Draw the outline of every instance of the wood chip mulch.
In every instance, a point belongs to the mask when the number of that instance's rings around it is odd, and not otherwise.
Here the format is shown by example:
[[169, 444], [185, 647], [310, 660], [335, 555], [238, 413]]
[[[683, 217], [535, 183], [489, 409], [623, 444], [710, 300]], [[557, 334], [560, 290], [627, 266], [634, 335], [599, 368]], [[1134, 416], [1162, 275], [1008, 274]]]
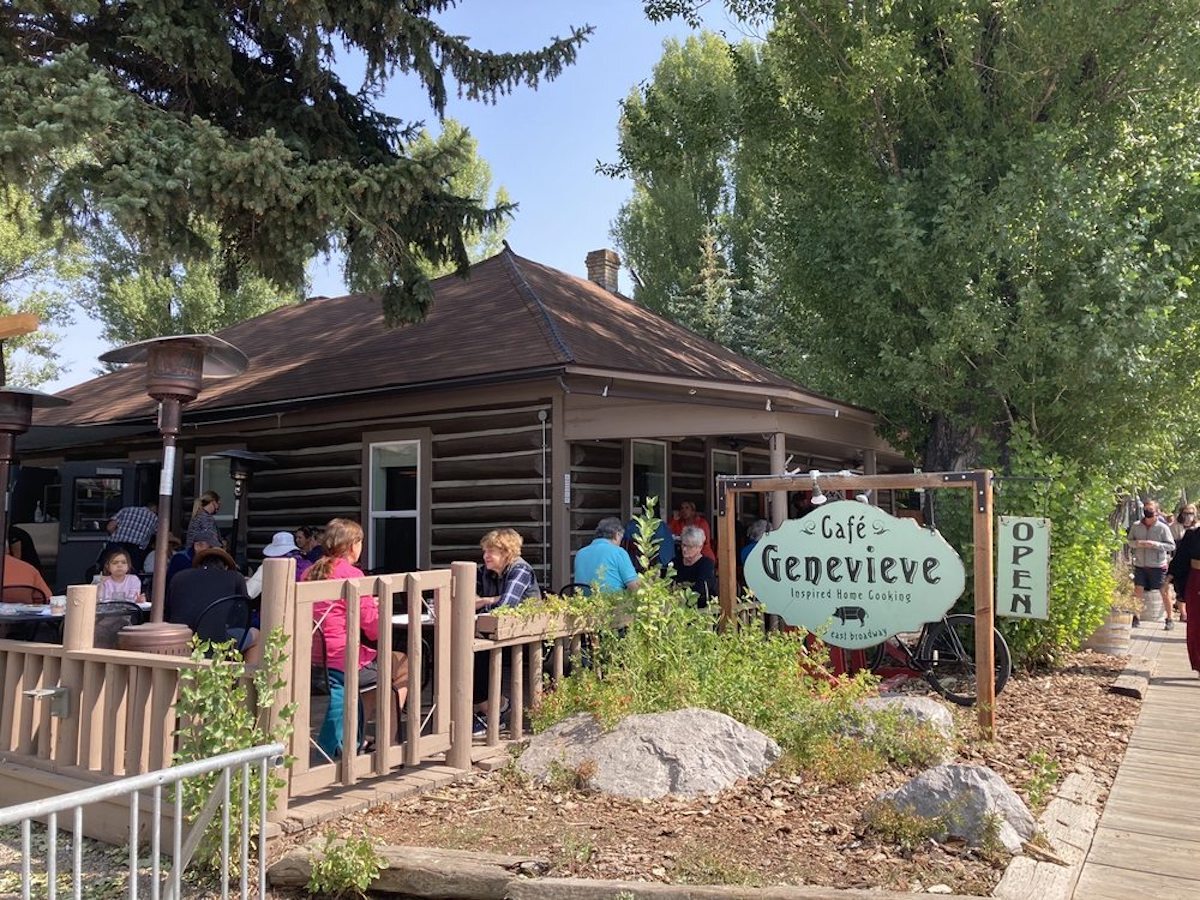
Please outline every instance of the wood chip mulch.
[[[904, 784], [916, 771], [891, 770], [872, 775], [858, 786], [822, 785], [810, 777], [768, 773], [711, 799], [632, 801], [529, 785], [505, 771], [482, 774], [406, 802], [347, 817], [332, 829], [345, 834], [368, 834], [378, 844], [399, 844], [532, 854], [551, 861], [551, 875], [680, 883], [799, 884], [988, 895], [1001, 876], [1007, 859], [959, 844], [926, 842], [908, 853], [865, 830], [860, 813], [879, 792]], [[1074, 770], [1092, 769], [1105, 788], [1112, 783], [1139, 709], [1138, 701], [1106, 691], [1123, 668], [1125, 660], [1082, 651], [1055, 673], [1014, 676], [997, 700], [998, 739], [991, 743], [978, 742], [975, 710], [954, 709], [958, 730], [957, 761], [990, 766], [1024, 797], [1037, 815], [1053, 794], [1055, 783]]]

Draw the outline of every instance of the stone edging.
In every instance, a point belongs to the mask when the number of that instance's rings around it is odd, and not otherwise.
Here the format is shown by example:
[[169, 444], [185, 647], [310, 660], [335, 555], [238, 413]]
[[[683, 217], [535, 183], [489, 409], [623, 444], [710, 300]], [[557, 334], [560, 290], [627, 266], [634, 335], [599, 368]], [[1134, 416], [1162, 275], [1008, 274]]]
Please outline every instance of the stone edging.
[[[844, 889], [815, 886], [783, 886], [757, 889], [738, 885], [672, 885], [659, 883], [536, 877], [550, 867], [543, 859], [469, 851], [399, 846], [378, 848], [387, 864], [370, 888], [372, 892], [422, 898], [458, 898], [462, 900], [636, 900], [643, 898], [654, 900], [819, 900], [911, 900], [912, 894], [887, 891]], [[269, 883], [278, 888], [303, 888], [309, 880], [311, 854], [324, 846], [322, 841], [314, 840], [289, 852], [269, 869]], [[960, 895], [944, 895], [950, 900], [972, 900]]]
[[1102, 787], [1090, 769], [1068, 776], [1039, 819], [1039, 833], [1050, 841], [1052, 849], [1048, 851], [1036, 844], [1026, 844], [1026, 855], [1013, 857], [992, 896], [1009, 900], [1025, 900], [1034, 896], [1042, 900], [1070, 900], [1078, 880], [1100, 818], [1100, 798]]

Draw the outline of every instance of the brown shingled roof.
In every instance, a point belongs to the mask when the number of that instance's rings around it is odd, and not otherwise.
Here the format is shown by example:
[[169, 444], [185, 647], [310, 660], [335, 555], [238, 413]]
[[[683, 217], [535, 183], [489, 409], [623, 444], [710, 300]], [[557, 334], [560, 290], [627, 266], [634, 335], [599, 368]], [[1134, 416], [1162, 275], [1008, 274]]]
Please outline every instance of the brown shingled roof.
[[[467, 279], [449, 275], [433, 282], [435, 300], [425, 321], [392, 329], [385, 328], [379, 299], [365, 294], [313, 299], [273, 311], [222, 330], [219, 335], [241, 349], [251, 361], [246, 373], [232, 378], [209, 381], [188, 410], [218, 411], [280, 401], [343, 395], [369, 390], [472, 379], [496, 380], [577, 366], [796, 390], [804, 389], [759, 365], [590, 282], [506, 251], [474, 265]], [[74, 404], [38, 414], [38, 424], [112, 422], [154, 415], [154, 406], [144, 393], [142, 366], [133, 366], [60, 392]]]

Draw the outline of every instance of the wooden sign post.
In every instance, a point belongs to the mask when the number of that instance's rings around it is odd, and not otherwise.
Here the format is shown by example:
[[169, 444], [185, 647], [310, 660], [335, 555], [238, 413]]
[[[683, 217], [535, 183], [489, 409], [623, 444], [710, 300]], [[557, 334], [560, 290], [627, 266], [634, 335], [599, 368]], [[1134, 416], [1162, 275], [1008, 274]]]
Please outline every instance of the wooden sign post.
[[972, 470], [960, 472], [883, 475], [851, 475], [812, 473], [776, 476], [718, 476], [717, 481], [717, 501], [720, 566], [724, 576], [718, 580], [722, 625], [733, 623], [736, 598], [736, 582], [727, 573], [737, 572], [734, 521], [737, 494], [749, 492], [811, 490], [818, 484], [822, 491], [860, 492], [864, 490], [959, 489], [971, 490], [974, 553], [975, 647], [977, 714], [981, 734], [987, 741], [995, 738], [994, 584], [993, 565], [993, 495], [991, 470]]

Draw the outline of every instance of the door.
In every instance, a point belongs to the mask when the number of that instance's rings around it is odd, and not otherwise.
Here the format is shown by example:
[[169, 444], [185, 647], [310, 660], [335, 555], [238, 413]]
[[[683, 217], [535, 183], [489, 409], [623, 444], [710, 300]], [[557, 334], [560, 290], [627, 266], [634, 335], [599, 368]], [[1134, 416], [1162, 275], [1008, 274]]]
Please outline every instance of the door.
[[137, 503], [137, 480], [134, 464], [122, 461], [112, 462], [71, 462], [61, 466], [61, 514], [59, 518], [59, 551], [56, 569], [51, 584], [56, 593], [63, 593], [67, 585], [85, 583], [88, 570], [94, 565], [108, 539], [107, 522], [120, 508]]

